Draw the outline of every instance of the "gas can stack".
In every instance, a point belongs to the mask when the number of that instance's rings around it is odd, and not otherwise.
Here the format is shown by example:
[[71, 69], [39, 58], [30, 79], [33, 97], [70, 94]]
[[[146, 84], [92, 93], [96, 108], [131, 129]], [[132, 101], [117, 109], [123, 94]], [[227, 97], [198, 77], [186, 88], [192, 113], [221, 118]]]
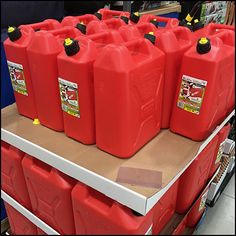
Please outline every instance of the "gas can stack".
[[[117, 163], [123, 159], [131, 160], [141, 149], [168, 129], [177, 136], [181, 136], [199, 145], [207, 139], [217, 127], [232, 113], [235, 103], [235, 27], [211, 23], [204, 27], [197, 27], [194, 32], [187, 27], [179, 25], [178, 19], [149, 15], [140, 16], [136, 13], [101, 9], [94, 14], [87, 14], [80, 16], [67, 16], [60, 22], [50, 19], [38, 23], [8, 28], [8, 38], [4, 43], [7, 61], [18, 113], [32, 122], [32, 132], [37, 134], [39, 125], [52, 130], [80, 143], [85, 151], [94, 147], [93, 152], [107, 152], [110, 158], [117, 159]], [[226, 139], [232, 127], [227, 123], [211, 140], [147, 213], [143, 215], [116, 201], [31, 155], [6, 142], [1, 141], [2, 164], [2, 190], [60, 234], [68, 235], [79, 234], [143, 234], [147, 233], [158, 234], [163, 231], [175, 214], [185, 215], [180, 225], [173, 230], [173, 234], [181, 234], [186, 227], [194, 228], [203, 214], [209, 182], [219, 167]], [[6, 202], [5, 205], [13, 234], [46, 234], [39, 228]]]

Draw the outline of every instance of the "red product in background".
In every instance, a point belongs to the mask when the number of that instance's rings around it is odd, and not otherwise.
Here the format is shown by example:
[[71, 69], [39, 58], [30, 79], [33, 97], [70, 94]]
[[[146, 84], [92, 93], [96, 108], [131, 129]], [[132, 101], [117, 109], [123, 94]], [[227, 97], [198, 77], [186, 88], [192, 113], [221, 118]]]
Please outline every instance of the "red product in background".
[[105, 8], [101, 9], [100, 9], [96, 12], [100, 14], [101, 14], [101, 20], [105, 20], [113, 18], [120, 18], [122, 16], [129, 18], [130, 17], [130, 13], [128, 12], [122, 11], [112, 10]]
[[23, 169], [30, 198], [32, 206], [32, 212], [43, 221], [61, 234], [66, 234], [73, 235], [75, 232], [73, 214], [72, 209], [71, 196], [71, 192], [75, 184], [75, 180], [59, 171], [44, 163], [26, 154], [22, 162]]
[[149, 34], [147, 33], [152, 32], [155, 34], [155, 33], [160, 30], [153, 24], [151, 23], [141, 23], [143, 24], [130, 25], [126, 25], [119, 28], [119, 32], [122, 37], [124, 41], [128, 41], [139, 38], [143, 38], [145, 34]]
[[118, 203], [101, 193], [81, 183], [77, 183], [77, 184], [72, 191], [72, 200], [74, 216], [76, 228], [76, 234], [114, 234], [127, 234], [125, 235], [134, 234], [140, 234], [144, 235], [152, 225], [153, 215], [151, 210], [146, 216], [144, 216], [137, 214], [130, 209]]
[[83, 24], [87, 25], [89, 22], [94, 21], [99, 21], [97, 17], [95, 15], [91, 14], [83, 14], [85, 15], [77, 16], [67, 16], [62, 19], [61, 24], [63, 27], [68, 26], [72, 26], [76, 27], [77, 24], [82, 22]]
[[96, 132], [96, 143], [97, 147], [111, 154], [121, 158], [129, 158], [156, 135], [160, 130], [162, 101], [163, 83], [163, 78], [165, 55], [160, 50], [156, 48], [146, 39], [138, 39], [119, 45], [109, 45], [104, 48], [97, 59], [94, 65], [95, 108]]
[[[235, 48], [229, 45], [227, 40], [234, 33], [231, 31], [225, 31], [213, 36], [209, 37], [210, 42], [205, 38], [203, 38], [186, 52], [183, 58], [180, 73], [178, 80], [175, 99], [172, 114], [170, 126], [170, 130], [177, 133], [197, 141], [201, 141], [208, 137], [218, 124], [223, 121], [229, 112], [229, 108], [232, 103], [234, 97], [232, 93], [232, 84], [234, 83], [235, 67]], [[186, 96], [183, 92], [184, 87], [185, 89], [196, 88], [202, 89], [202, 97], [193, 97], [188, 94]], [[210, 51], [202, 53], [197, 52], [196, 48], [199, 48], [204, 48]], [[202, 47], [200, 41], [204, 43]]]
[[221, 157], [223, 153], [225, 144], [225, 141], [229, 134], [231, 127], [231, 125], [229, 124], [225, 126], [217, 133], [218, 140], [217, 145], [215, 150], [214, 157], [213, 157], [211, 166], [210, 168], [209, 177], [210, 179], [218, 168], [221, 162]]
[[39, 119], [41, 124], [56, 131], [64, 131], [62, 113], [59, 90], [58, 82], [57, 56], [63, 49], [63, 43], [65, 38], [72, 37], [74, 38], [83, 34], [74, 27], [69, 26], [56, 30], [50, 31], [42, 31], [36, 32], [34, 37], [27, 49], [34, 90], [36, 105]]
[[4, 191], [18, 202], [23, 206], [29, 210], [31, 210], [31, 205], [29, 195], [28, 193], [23, 171], [21, 163], [25, 154], [25, 153], [13, 146], [9, 144], [2, 141], [1, 142], [1, 186], [3, 191]]
[[21, 25], [19, 28], [21, 35], [17, 40], [11, 41], [8, 37], [4, 42], [4, 47], [6, 54], [7, 61], [9, 69], [9, 72], [14, 92], [17, 107], [19, 114], [23, 115], [31, 119], [37, 118], [37, 113], [35, 103], [34, 93], [33, 89], [32, 80], [30, 72], [26, 49], [33, 38], [35, 33], [34, 30], [42, 29], [47, 30], [51, 30], [56, 28], [61, 27], [59, 22], [53, 19], [49, 19], [42, 22], [33, 24], [25, 25]]
[[206, 199], [207, 201], [207, 196], [209, 188], [208, 186], [199, 197], [198, 199], [194, 204], [187, 216], [187, 221], [186, 226], [192, 228], [196, 226], [196, 225], [199, 221], [200, 220], [203, 213], [206, 207], [205, 208]]
[[163, 28], [169, 28], [167, 29], [177, 27], [179, 24], [179, 20], [175, 18], [171, 18], [165, 17], [157, 16], [150, 14], [145, 14], [141, 16], [139, 22], [140, 23], [148, 22], [153, 21], [157, 22], [158, 27]]
[[178, 179], [167, 191], [156, 204], [154, 207], [153, 214], [153, 227], [152, 234], [157, 236], [166, 225], [174, 214], [175, 212], [178, 189], [178, 185], [179, 181]]
[[5, 202], [4, 203], [6, 210], [11, 231], [11, 235], [37, 235], [37, 230], [36, 226], [23, 215], [12, 207], [12, 206]]
[[92, 35], [86, 38], [82, 37], [78, 38], [79, 50], [74, 56], [68, 56], [64, 50], [59, 54], [57, 59], [59, 78], [59, 83], [63, 113], [64, 127], [66, 135], [86, 144], [95, 144], [95, 122], [94, 99], [94, 83], [93, 64], [101, 49], [106, 45], [110, 43], [119, 43], [123, 42], [119, 34], [113, 30]]
[[180, 177], [179, 182], [178, 194], [177, 199], [176, 208], [176, 212], [180, 214], [184, 214], [188, 211], [200, 192], [202, 191], [206, 184], [208, 180], [209, 173], [213, 157], [214, 157], [215, 152], [218, 141], [218, 137], [216, 135], [207, 146], [200, 152], [196, 158], [184, 172]]
[[98, 33], [103, 31], [112, 30], [117, 30], [121, 27], [126, 25], [126, 24], [122, 19], [118, 18], [113, 18], [109, 19], [101, 21], [91, 21], [87, 26], [87, 33], [88, 35]]
[[219, 24], [213, 23], [209, 23], [209, 24], [202, 28], [192, 33], [196, 40], [200, 38], [201, 37], [206, 37], [214, 35], [225, 30], [229, 30], [234, 32], [235, 30], [235, 26], [231, 25]]

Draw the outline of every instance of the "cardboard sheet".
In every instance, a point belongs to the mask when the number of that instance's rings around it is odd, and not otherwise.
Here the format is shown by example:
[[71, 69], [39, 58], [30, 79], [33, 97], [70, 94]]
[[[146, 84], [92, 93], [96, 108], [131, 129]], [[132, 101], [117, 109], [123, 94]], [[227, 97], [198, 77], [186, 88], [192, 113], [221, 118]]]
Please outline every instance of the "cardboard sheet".
[[155, 172], [161, 174], [161, 187], [159, 176], [157, 180], [158, 183], [144, 187], [142, 184], [126, 183], [119, 183], [147, 197], [152, 196], [171, 181], [193, 158], [195, 155], [202, 142], [196, 142], [173, 133], [168, 130], [163, 130], [130, 159], [120, 159], [100, 150], [94, 145], [84, 145], [68, 137], [63, 132], [57, 132], [40, 125], [33, 125], [32, 120], [19, 115], [17, 112], [16, 105], [14, 104], [5, 108], [1, 111], [2, 115], [2, 122], [1, 127], [6, 130], [46, 149], [74, 163], [98, 174], [113, 181], [116, 181], [120, 168], [132, 168], [149, 170], [154, 173]]

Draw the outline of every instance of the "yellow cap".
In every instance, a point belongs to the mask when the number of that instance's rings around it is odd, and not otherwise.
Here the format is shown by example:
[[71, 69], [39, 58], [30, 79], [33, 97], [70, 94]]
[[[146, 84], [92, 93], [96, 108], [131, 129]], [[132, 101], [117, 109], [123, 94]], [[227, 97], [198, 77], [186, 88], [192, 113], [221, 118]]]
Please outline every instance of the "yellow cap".
[[185, 21], [191, 22], [193, 18], [193, 17], [190, 16], [190, 14], [188, 14], [185, 19], [187, 20]]
[[147, 34], [154, 35], [154, 32], [150, 32]]
[[9, 25], [8, 29], [8, 33], [10, 33], [14, 31], [16, 29], [14, 27], [10, 27]]
[[202, 37], [199, 41], [200, 44], [206, 44], [208, 41], [209, 40], [205, 37]]
[[35, 118], [33, 122], [34, 125], [39, 125], [40, 123], [39, 119]]
[[73, 42], [70, 38], [66, 38], [65, 41], [65, 45], [68, 46], [72, 44]]
[[84, 25], [84, 22], [82, 21], [81, 20], [80, 24]]
[[135, 12], [134, 15], [139, 16], [139, 12]]
[[200, 20], [196, 19], [195, 18], [194, 23], [198, 23], [199, 21]]

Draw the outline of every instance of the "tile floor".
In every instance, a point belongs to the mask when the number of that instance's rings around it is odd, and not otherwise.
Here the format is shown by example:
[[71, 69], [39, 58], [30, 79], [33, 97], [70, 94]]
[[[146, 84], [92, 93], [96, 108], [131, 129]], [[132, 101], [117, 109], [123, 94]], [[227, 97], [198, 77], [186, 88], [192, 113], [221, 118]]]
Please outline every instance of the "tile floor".
[[205, 218], [203, 222], [199, 227], [194, 233], [194, 235], [235, 235], [235, 173], [231, 178], [229, 182], [218, 200], [213, 208], [209, 207]]

